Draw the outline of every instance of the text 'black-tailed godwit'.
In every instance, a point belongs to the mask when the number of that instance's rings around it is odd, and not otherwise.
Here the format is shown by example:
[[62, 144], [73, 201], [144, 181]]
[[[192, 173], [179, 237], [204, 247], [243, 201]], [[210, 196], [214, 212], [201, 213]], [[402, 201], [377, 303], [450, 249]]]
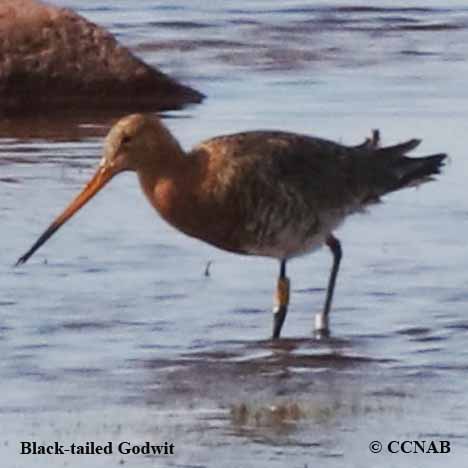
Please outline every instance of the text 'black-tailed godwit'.
[[411, 159], [405, 155], [421, 142], [415, 139], [393, 146], [380, 148], [375, 140], [353, 148], [315, 137], [279, 131], [253, 131], [217, 137], [203, 142], [187, 153], [157, 117], [135, 114], [123, 118], [115, 124], [106, 137], [102, 159], [96, 173], [83, 190], [53, 222], [25, 255], [17, 261], [23, 263], [112, 178], [122, 171], [136, 171], [145, 196], [167, 222], [188, 235], [230, 252], [271, 257], [279, 259], [280, 267], [274, 311], [273, 337], [278, 338], [287, 313], [290, 284], [285, 272], [288, 259], [313, 251], [326, 243], [333, 254], [333, 265], [329, 279], [324, 308], [316, 317], [316, 329], [324, 334], [328, 332], [331, 303], [342, 252], [340, 242], [332, 233], [344, 220], [346, 216], [363, 210], [366, 206], [377, 202], [387, 193], [428, 181], [439, 172], [446, 154], [439, 154]]

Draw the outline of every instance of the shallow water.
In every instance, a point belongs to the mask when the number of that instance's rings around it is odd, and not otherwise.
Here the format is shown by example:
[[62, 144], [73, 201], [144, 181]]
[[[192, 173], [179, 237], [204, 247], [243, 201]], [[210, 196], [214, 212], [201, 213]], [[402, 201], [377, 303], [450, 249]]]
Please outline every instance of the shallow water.
[[[367, 214], [351, 217], [337, 233], [345, 249], [332, 316], [332, 338], [318, 341], [312, 337], [313, 314], [321, 309], [331, 260], [327, 250], [291, 262], [292, 302], [280, 343], [270, 343], [272, 294], [278, 267], [273, 260], [232, 256], [185, 237], [161, 222], [143, 198], [134, 175], [121, 175], [22, 268], [11, 266], [86, 182], [99, 158], [101, 139], [113, 117], [93, 116], [57, 121], [44, 116], [24, 122], [0, 122], [0, 209], [3, 233], [0, 260], [1, 443], [2, 466], [109, 466], [258, 467], [462, 466], [468, 450], [467, 429], [468, 392], [466, 240], [468, 236], [468, 204], [466, 196], [466, 158], [468, 9], [460, 2], [380, 2], [378, 7], [362, 7], [363, 3], [289, 2], [282, 8], [274, 1], [238, 2], [165, 2], [120, 0], [111, 3], [69, 0], [58, 2], [105, 26], [145, 59], [207, 94], [204, 104], [166, 115], [168, 124], [186, 148], [209, 136], [246, 129], [280, 128], [358, 144], [377, 127], [388, 144], [414, 137], [424, 140], [416, 153], [448, 152], [452, 158], [438, 182], [393, 194]], [[167, 441], [175, 444], [175, 455], [164, 458], [138, 455], [26, 457], [18, 455], [20, 440], [74, 442]], [[368, 446], [372, 440], [451, 440], [451, 454], [370, 454]], [[203, 275], [208, 260], [212, 261], [210, 278]]]

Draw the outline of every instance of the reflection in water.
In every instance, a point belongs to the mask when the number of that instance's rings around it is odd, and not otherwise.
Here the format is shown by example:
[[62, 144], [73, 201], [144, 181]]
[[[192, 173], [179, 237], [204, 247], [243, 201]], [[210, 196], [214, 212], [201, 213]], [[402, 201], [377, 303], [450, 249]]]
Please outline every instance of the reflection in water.
[[[349, 396], [339, 382], [346, 380], [349, 393], [360, 393], [360, 379], [363, 374], [378, 371], [380, 365], [391, 364], [390, 360], [369, 358], [352, 352], [352, 343], [344, 340], [326, 340], [319, 342], [313, 339], [287, 339], [275, 343], [270, 341], [217, 343], [214, 350], [186, 353], [169, 359], [155, 358], [142, 361], [151, 382], [146, 384], [150, 390], [145, 393], [146, 404], [158, 407], [168, 405], [176, 407], [180, 405], [216, 407], [226, 408], [226, 416], [239, 431], [257, 428], [268, 428], [275, 431], [284, 429], [297, 430], [294, 424], [306, 419], [315, 424], [327, 419], [339, 418], [341, 413], [348, 410]], [[366, 386], [373, 387], [370, 381]]]

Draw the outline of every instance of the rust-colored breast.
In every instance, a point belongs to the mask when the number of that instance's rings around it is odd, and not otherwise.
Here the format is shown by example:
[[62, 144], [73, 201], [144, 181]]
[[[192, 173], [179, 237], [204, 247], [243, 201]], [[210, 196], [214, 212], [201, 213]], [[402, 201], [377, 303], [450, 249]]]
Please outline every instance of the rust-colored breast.
[[150, 202], [167, 222], [186, 234], [225, 250], [241, 253], [240, 241], [235, 235], [235, 227], [242, 224], [233, 191], [226, 188], [219, 176], [222, 171], [218, 171], [218, 162], [210, 159], [208, 153], [196, 156], [188, 156], [183, 168], [179, 167], [178, 171], [169, 177], [159, 178], [155, 181], [149, 180], [144, 174], [139, 176], [143, 190]]

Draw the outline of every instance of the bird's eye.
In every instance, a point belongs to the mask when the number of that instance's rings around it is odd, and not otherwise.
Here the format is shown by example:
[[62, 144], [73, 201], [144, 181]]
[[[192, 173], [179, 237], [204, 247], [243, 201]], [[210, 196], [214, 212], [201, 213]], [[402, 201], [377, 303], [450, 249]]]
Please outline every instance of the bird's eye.
[[131, 139], [131, 137], [127, 135], [123, 136], [123, 137], [121, 141], [121, 145], [122, 144], [124, 145], [129, 143]]

